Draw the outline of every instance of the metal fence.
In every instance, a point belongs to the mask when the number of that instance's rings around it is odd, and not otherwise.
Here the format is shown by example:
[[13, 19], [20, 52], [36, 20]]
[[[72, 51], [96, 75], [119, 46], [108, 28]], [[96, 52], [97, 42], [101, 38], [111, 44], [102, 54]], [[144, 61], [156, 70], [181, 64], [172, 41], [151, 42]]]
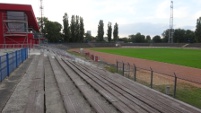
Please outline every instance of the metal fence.
[[6, 49], [10, 49], [21, 48], [32, 48], [36, 45], [39, 45], [37, 44], [0, 44], [0, 48]]
[[22, 62], [28, 58], [28, 48], [24, 48], [13, 52], [6, 53], [5, 55], [0, 56], [0, 82], [2, 82], [5, 78], [9, 76], [11, 72], [13, 72]]
[[[150, 66], [150, 69], [146, 69], [139, 67], [134, 64], [127, 63], [120, 61], [116, 61], [116, 68], [118, 72], [119, 73], [120, 73], [124, 76], [138, 82], [147, 86], [151, 88], [167, 94], [171, 96], [176, 97], [177, 91], [178, 90], [180, 90], [176, 88], [184, 89], [188, 90], [188, 88], [193, 88], [185, 84], [189, 84], [196, 87], [200, 88], [201, 86], [201, 84], [199, 83], [193, 82], [189, 80], [184, 79], [180, 77], [179, 77], [174, 73], [171, 75], [155, 72]], [[189, 87], [186, 87], [187, 86]]]

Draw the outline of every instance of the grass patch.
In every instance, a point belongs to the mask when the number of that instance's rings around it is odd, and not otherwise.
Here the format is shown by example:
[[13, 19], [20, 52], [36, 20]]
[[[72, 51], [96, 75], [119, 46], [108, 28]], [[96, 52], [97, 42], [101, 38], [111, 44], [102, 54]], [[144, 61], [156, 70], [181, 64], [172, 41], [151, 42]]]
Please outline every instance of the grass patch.
[[196, 107], [201, 109], [201, 88], [196, 87], [188, 84], [183, 84], [179, 86], [178, 86], [176, 94], [176, 97], [177, 99], [192, 105]]
[[[201, 109], [201, 88], [196, 87], [189, 84], [183, 83], [182, 84], [178, 84], [177, 90], [176, 93], [176, 99], [177, 99], [189, 104], [198, 108]], [[165, 89], [167, 85], [154, 85], [154, 89], [160, 92], [165, 93]], [[173, 90], [174, 86], [173, 85], [169, 85], [170, 87], [170, 95], [168, 96], [173, 96]]]
[[144, 59], [156, 61], [168, 63], [180, 65], [192, 67], [197, 68], [201, 68], [201, 49], [192, 49], [174, 48], [95, 48], [91, 50], [94, 50], [100, 52], [102, 52], [119, 55], [124, 56], [139, 58]]
[[117, 71], [118, 70], [114, 67], [110, 66], [105, 66], [104, 68], [108, 71], [112, 73], [116, 73]]

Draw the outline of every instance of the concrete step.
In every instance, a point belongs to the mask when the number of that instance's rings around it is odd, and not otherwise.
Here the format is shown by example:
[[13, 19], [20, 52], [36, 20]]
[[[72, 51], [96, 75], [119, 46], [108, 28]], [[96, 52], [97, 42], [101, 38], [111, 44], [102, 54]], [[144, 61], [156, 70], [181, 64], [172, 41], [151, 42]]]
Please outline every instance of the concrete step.
[[17, 85], [21, 80], [24, 75], [25, 75], [27, 70], [30, 66], [31, 63], [35, 56], [30, 56], [27, 60], [22, 63], [15, 71], [13, 71], [9, 77], [0, 83], [0, 111], [1, 113], [3, 109], [7, 102], [11, 96]]
[[6, 113], [11, 112], [20, 113], [25, 112], [25, 111], [27, 107], [28, 100], [32, 85], [32, 83], [35, 79], [35, 75], [38, 64], [40, 58], [44, 56], [41, 55], [39, 56], [34, 56], [34, 58], [25, 74], [22, 78], [20, 82], [17, 85], [13, 93], [3, 109], [2, 113]]
[[63, 100], [60, 93], [57, 82], [55, 78], [55, 76], [52, 68], [48, 57], [46, 55], [46, 58], [44, 59], [45, 79], [45, 98], [46, 112], [49, 113], [65, 113], [66, 111], [65, 107], [64, 106]]
[[80, 92], [71, 79], [66, 73], [60, 65], [54, 58], [50, 57], [49, 58], [56, 80], [61, 94], [61, 95], [67, 112], [72, 113], [92, 113], [96, 112], [94, 110], [90, 105], [85, 99], [83, 96], [84, 95]]

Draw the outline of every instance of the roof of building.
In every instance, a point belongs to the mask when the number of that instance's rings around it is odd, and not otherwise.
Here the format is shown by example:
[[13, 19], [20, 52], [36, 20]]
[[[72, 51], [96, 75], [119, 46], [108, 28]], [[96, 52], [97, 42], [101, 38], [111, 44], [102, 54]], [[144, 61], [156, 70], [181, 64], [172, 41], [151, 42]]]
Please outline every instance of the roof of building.
[[21, 11], [25, 12], [28, 17], [28, 26], [34, 29], [35, 31], [39, 31], [39, 27], [34, 13], [31, 5], [23, 4], [14, 4], [0, 3], [0, 11]]

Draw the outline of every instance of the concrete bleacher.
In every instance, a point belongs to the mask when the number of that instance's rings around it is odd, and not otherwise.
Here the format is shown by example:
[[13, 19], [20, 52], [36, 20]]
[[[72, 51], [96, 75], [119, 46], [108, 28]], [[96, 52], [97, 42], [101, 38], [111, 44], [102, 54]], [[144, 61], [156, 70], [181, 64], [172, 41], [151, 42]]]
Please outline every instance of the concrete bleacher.
[[196, 48], [201, 48], [201, 43], [192, 43], [190, 44], [189, 44], [185, 47]]
[[[177, 100], [148, 88], [137, 83], [118, 74], [111, 73], [103, 69], [101, 69], [78, 62], [74, 59], [67, 57], [63, 56], [52, 49], [53, 50], [39, 50], [34, 52], [40, 52], [40, 54], [34, 54], [30, 56], [28, 60], [15, 71], [13, 73], [8, 79], [13, 78], [18, 79], [16, 83], [10, 87], [0, 84], [0, 97], [5, 94], [7, 96], [4, 101], [0, 100], [0, 112], [5, 113], [15, 112], [16, 113], [20, 113], [24, 112], [29, 113], [51, 113], [63, 113], [67, 112], [74, 113], [149, 113], [147, 112], [156, 113], [201, 113], [201, 110], [196, 108]], [[5, 80], [3, 84], [6, 84], [10, 82], [10, 80]], [[5, 93], [5, 90], [8, 90], [11, 89], [9, 93]]]
[[[201, 48], [201, 43], [193, 43], [189, 44], [183, 43], [117, 43], [122, 47], [168, 47], [172, 48], [170, 47], [179, 48], [183, 47], [196, 48]], [[102, 47], [116, 47], [116, 44], [118, 44], [113, 42], [111, 43], [71, 43], [55, 44], [51, 44], [52, 47], [58, 48], [64, 50], [66, 50], [74, 48], [87, 48]]]

